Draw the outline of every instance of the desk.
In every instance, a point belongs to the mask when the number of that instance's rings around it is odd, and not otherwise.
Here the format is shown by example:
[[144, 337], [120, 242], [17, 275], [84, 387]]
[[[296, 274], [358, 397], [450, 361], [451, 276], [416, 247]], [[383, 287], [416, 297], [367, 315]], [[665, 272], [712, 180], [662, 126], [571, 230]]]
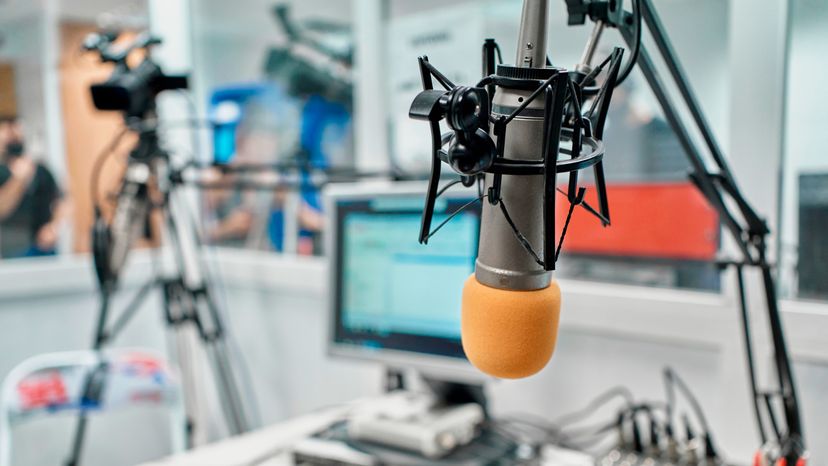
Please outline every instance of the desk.
[[[343, 405], [325, 409], [288, 420], [265, 428], [227, 439], [157, 461], [145, 463], [139, 466], [294, 466], [291, 449], [296, 443], [347, 417], [355, 409], [370, 403], [376, 403], [387, 397], [381, 396], [359, 400]], [[590, 466], [594, 463], [593, 458], [579, 453], [558, 450], [550, 446], [544, 447], [540, 464], [544, 466], [576, 465]]]
[[193, 450], [153, 462], [145, 463], [139, 466], [288, 466], [292, 464], [289, 448], [298, 441], [303, 439], [339, 420], [343, 419], [352, 408], [352, 405], [346, 405], [305, 415], [242, 435], [199, 447]]

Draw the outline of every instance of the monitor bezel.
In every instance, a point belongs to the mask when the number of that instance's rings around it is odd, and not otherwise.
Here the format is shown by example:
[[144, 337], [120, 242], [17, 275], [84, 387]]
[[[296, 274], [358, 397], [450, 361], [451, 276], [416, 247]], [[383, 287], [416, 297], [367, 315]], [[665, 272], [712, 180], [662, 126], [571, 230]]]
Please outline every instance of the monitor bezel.
[[[337, 237], [341, 232], [338, 209], [341, 202], [359, 200], [372, 200], [379, 197], [422, 196], [424, 200], [427, 185], [422, 182], [371, 181], [365, 182], [329, 185], [324, 192], [324, 199], [326, 222], [325, 237], [326, 253], [329, 263], [327, 306], [327, 338], [328, 354], [333, 357], [381, 363], [393, 369], [413, 369], [422, 374], [446, 380], [461, 382], [480, 383], [489, 378], [477, 371], [466, 358], [420, 353], [387, 348], [375, 349], [338, 342], [336, 338], [337, 314], [337, 271], [340, 259]], [[476, 188], [465, 188], [458, 186], [447, 191], [441, 196], [450, 199], [466, 199], [476, 196]], [[412, 235], [417, 235], [417, 231], [412, 231]]]

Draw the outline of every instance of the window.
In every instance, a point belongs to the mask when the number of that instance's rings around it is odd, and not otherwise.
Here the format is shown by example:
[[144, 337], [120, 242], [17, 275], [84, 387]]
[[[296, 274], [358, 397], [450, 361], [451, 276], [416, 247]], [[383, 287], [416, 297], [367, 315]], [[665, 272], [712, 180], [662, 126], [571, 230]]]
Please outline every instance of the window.
[[828, 134], [825, 130], [828, 119], [828, 89], [817, 79], [828, 71], [824, 58], [825, 44], [828, 39], [828, 3], [820, 0], [794, 0], [789, 3], [790, 23], [786, 104], [785, 143], [782, 166], [780, 231], [781, 283], [783, 296], [823, 300], [828, 299], [828, 241], [825, 234], [828, 229], [828, 157], [826, 153]]
[[[245, 0], [240, 3], [221, 0], [192, 2], [195, 58], [196, 95], [204, 113], [222, 122], [221, 129], [212, 134], [212, 154], [202, 154], [232, 167], [247, 165], [279, 165], [350, 168], [353, 164], [351, 60], [354, 51], [350, 24], [351, 1], [282, 1], [278, 6], [267, 0]], [[320, 253], [323, 222], [319, 189], [303, 185], [298, 194], [292, 189], [270, 191], [258, 190], [208, 190], [204, 192], [205, 232], [210, 243], [224, 246], [281, 251], [306, 255]], [[256, 181], [263, 170], [238, 174], [215, 174], [225, 182]]]

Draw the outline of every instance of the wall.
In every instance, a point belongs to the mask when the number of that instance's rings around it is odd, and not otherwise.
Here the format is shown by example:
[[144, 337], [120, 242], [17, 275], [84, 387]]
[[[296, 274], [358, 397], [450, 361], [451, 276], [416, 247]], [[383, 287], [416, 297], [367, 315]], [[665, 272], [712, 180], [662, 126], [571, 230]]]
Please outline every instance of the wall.
[[[232, 353], [243, 354], [258, 403], [252, 404], [260, 425], [267, 425], [303, 412], [378, 392], [380, 376], [378, 368], [346, 362], [332, 362], [325, 359], [323, 313], [319, 294], [276, 287], [266, 294], [242, 286], [228, 288], [225, 301], [231, 303], [227, 320], [237, 338]], [[86, 349], [91, 342], [97, 307], [92, 270], [87, 257], [76, 257], [50, 261], [22, 261], [12, 265], [0, 264], [0, 381], [20, 361], [40, 353]], [[146, 412], [132, 411], [97, 416], [91, 421], [84, 465], [100, 465], [131, 464], [166, 455], [169, 451], [166, 419], [164, 411], [154, 409]], [[51, 465], [60, 463], [68, 452], [73, 423], [71, 418], [34, 420], [15, 431], [15, 464]], [[147, 347], [165, 351], [167, 340], [161, 318], [160, 297], [156, 292], [140, 309], [136, 317], [117, 340], [117, 345], [125, 347]], [[139, 253], [134, 255], [122, 291], [114, 308], [120, 310], [149, 275], [150, 268], [148, 256]], [[225, 435], [216, 418], [209, 428], [212, 439]], [[211, 403], [211, 415], [218, 416], [220, 412], [215, 403]], [[205, 386], [209, 398], [214, 398], [209, 381]], [[244, 375], [244, 369], [238, 362], [234, 367]], [[218, 292], [221, 302], [225, 293]]]
[[0, 63], [0, 116], [12, 116], [17, 114], [17, 108], [15, 86], [15, 70], [13, 65], [9, 63]]
[[[494, 382], [488, 387], [496, 415], [524, 412], [549, 418], [580, 408], [605, 388], [623, 383], [642, 399], [663, 399], [659, 372], [666, 363], [675, 367], [693, 386], [707, 412], [721, 446], [730, 459], [745, 463], [756, 445], [754, 425], [747, 402], [747, 386], [740, 382], [744, 374], [735, 309], [691, 305], [692, 313], [685, 313], [680, 298], [675, 306], [662, 308], [657, 317], [618, 305], [587, 305], [580, 283], [563, 284], [567, 300], [558, 350], [552, 363], [538, 377], [516, 382]], [[322, 260], [295, 261], [224, 250], [211, 258], [220, 261], [224, 286], [218, 295], [249, 371], [262, 424], [268, 424], [327, 405], [379, 392], [382, 370], [374, 364], [330, 359], [325, 355], [326, 317], [326, 263]], [[40, 353], [85, 348], [90, 338], [96, 305], [91, 270], [83, 257], [52, 264], [35, 261], [24, 267], [0, 268], [0, 376], [25, 357]], [[125, 464], [163, 455], [167, 448], [162, 413], [129, 412], [94, 420], [88, 451], [89, 465]], [[828, 351], [803, 349], [810, 338], [803, 327], [824, 328], [824, 318], [802, 322], [791, 313], [787, 317], [794, 352], [807, 433], [811, 444], [814, 465], [828, 464], [828, 447], [819, 440], [828, 437], [824, 391], [828, 384]], [[54, 464], [66, 452], [70, 424], [43, 420], [21, 428], [18, 464]], [[119, 346], [147, 346], [161, 349], [165, 346], [157, 299], [148, 302], [118, 342]], [[136, 255], [125, 287], [133, 289], [149, 273], [148, 259]], [[612, 287], [587, 286], [593, 294], [613, 294]], [[768, 361], [766, 353], [760, 350], [760, 360]], [[212, 436], [221, 432], [213, 426]]]
[[0, 19], [0, 33], [2, 40], [0, 47], [0, 61], [11, 63], [14, 69], [15, 81], [16, 107], [18, 115], [23, 122], [29, 148], [38, 160], [48, 160], [46, 152], [47, 125], [45, 113], [46, 107], [44, 94], [45, 64], [43, 60], [43, 52], [45, 21], [42, 16], [33, 13], [24, 12], [18, 17]]

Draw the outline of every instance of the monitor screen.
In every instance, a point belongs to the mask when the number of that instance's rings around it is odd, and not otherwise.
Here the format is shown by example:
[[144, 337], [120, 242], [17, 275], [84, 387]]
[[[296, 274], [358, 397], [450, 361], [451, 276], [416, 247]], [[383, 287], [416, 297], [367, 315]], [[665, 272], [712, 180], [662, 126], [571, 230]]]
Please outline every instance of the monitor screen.
[[[422, 196], [386, 196], [369, 199], [344, 199], [336, 202], [335, 309], [335, 344], [359, 347], [368, 351], [388, 349], [434, 355], [464, 358], [460, 337], [461, 290], [465, 281], [473, 271], [477, 252], [480, 216], [479, 204], [473, 205], [452, 219], [425, 246], [418, 243], [422, 206]], [[470, 198], [438, 199], [432, 226], [440, 225], [452, 212], [469, 202]]]

